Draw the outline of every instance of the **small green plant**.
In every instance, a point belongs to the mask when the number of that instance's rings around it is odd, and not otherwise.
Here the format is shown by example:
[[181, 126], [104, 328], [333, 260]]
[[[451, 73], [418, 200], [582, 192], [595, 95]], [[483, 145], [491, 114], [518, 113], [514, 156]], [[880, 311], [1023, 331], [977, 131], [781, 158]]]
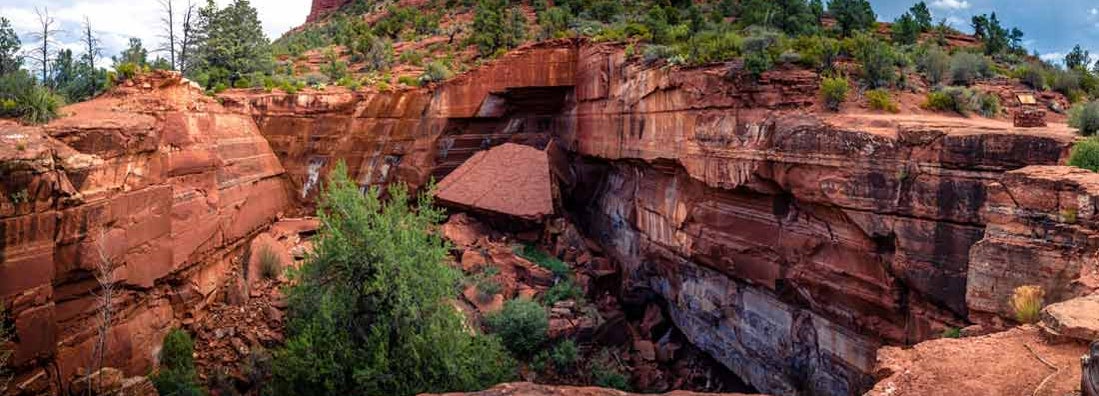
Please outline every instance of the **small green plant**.
[[847, 97], [850, 88], [846, 78], [842, 77], [829, 77], [823, 79], [820, 85], [820, 93], [824, 101], [825, 105], [829, 110], [838, 111], [840, 107]]
[[979, 113], [983, 116], [989, 118], [997, 117], [1001, 111], [1001, 103], [999, 97], [993, 94], [987, 93], [982, 93], [978, 95], [979, 104], [977, 111]]
[[10, 199], [13, 204], [20, 204], [29, 202], [30, 198], [28, 190], [25, 188], [10, 194]]
[[1099, 172], [1099, 137], [1090, 137], [1086, 139], [1075, 143], [1071, 150], [1068, 165], [1097, 172]]
[[424, 72], [419, 79], [420, 84], [424, 85], [443, 81], [450, 77], [451, 73], [445, 64], [439, 61], [434, 61], [429, 63]]
[[1014, 312], [1016, 320], [1021, 323], [1033, 323], [1037, 322], [1043, 303], [1044, 292], [1040, 286], [1030, 285], [1024, 285], [1015, 289], [1010, 302]]
[[991, 76], [991, 62], [983, 55], [967, 52], [958, 52], [951, 58], [950, 65], [950, 73], [954, 84], [966, 85], [970, 85], [978, 78]]
[[625, 374], [626, 370], [621, 365], [609, 349], [603, 349], [591, 361], [589, 368], [594, 384], [601, 387], [629, 391], [629, 381]]
[[575, 367], [579, 354], [579, 349], [574, 341], [570, 339], [568, 339], [556, 345], [552, 350], [550, 356], [556, 370], [563, 373], [570, 371]]
[[1099, 101], [1090, 101], [1090, 102], [1078, 104], [1072, 107], [1069, 112], [1069, 125], [1078, 129], [1080, 134], [1087, 136], [1094, 135], [1099, 129]]
[[530, 244], [524, 244], [516, 253], [535, 264], [549, 270], [559, 277], [565, 278], [571, 276], [571, 270], [568, 265], [556, 258]]
[[507, 302], [502, 310], [488, 316], [485, 321], [492, 333], [499, 335], [504, 346], [514, 353], [521, 356], [528, 356], [539, 349], [547, 339], [548, 325], [548, 316], [545, 309], [536, 302], [525, 299], [514, 299]]
[[499, 268], [489, 266], [469, 278], [469, 282], [476, 290], [478, 298], [480, 302], [488, 302], [496, 295], [502, 292], [503, 287], [495, 278], [499, 273]]
[[897, 103], [893, 101], [892, 97], [888, 91], [883, 89], [876, 89], [867, 92], [866, 95], [870, 108], [877, 110], [886, 111], [892, 113], [899, 113], [899, 108]]
[[961, 330], [955, 327], [951, 327], [946, 329], [942, 332], [942, 338], [949, 338], [954, 339], [961, 338]]
[[942, 91], [934, 91], [928, 93], [925, 101], [922, 106], [923, 107], [930, 110], [947, 111], [952, 111], [956, 107], [952, 96], [949, 95]]
[[189, 334], [179, 329], [173, 329], [165, 336], [160, 354], [160, 369], [150, 377], [160, 395], [168, 395], [201, 396], [205, 394], [197, 383], [197, 377], [193, 357], [193, 342]]
[[1064, 222], [1068, 224], [1074, 224], [1077, 222], [1077, 218], [1078, 212], [1076, 208], [1066, 208], [1061, 211], [1061, 216]]
[[419, 87], [420, 85], [419, 80], [413, 77], [409, 76], [399, 76], [398, 79], [398, 83], [408, 86], [413, 87]]
[[548, 306], [551, 306], [557, 302], [568, 300], [573, 300], [580, 301], [583, 297], [583, 292], [571, 279], [563, 278], [545, 292], [542, 298], [544, 303]]
[[283, 264], [279, 256], [271, 247], [264, 243], [260, 248], [259, 255], [259, 259], [261, 274], [264, 279], [276, 279], [281, 272]]

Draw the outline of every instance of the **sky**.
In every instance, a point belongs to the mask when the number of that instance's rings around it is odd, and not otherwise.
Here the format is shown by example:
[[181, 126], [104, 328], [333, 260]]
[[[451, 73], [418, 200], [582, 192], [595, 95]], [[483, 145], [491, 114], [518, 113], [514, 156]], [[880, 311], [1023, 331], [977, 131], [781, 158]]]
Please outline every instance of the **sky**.
[[[1018, 27], [1026, 33], [1024, 42], [1029, 50], [1039, 52], [1046, 60], [1059, 61], [1076, 44], [1080, 44], [1099, 58], [1099, 1], [1091, 0], [926, 0], [936, 20], [945, 18], [953, 27], [970, 32], [969, 21], [972, 15], [995, 12], [1006, 27]], [[0, 16], [8, 18], [24, 40], [25, 47], [29, 47], [27, 36], [36, 26], [37, 20], [34, 8], [47, 9], [65, 32], [58, 39], [62, 46], [80, 54], [79, 31], [85, 17], [89, 19], [95, 32], [99, 34], [103, 43], [105, 58], [117, 54], [125, 47], [130, 37], [142, 38], [146, 48], [158, 48], [163, 41], [158, 30], [162, 14], [159, 1], [149, 0], [0, 0]], [[309, 11], [311, 0], [251, 0], [252, 4], [256, 7], [268, 38], [273, 40], [288, 30], [301, 24]], [[881, 21], [891, 21], [907, 10], [916, 0], [870, 0]], [[231, 0], [216, 0], [222, 6]], [[177, 5], [188, 0], [173, 0]], [[204, 0], [191, 0], [203, 4]]]

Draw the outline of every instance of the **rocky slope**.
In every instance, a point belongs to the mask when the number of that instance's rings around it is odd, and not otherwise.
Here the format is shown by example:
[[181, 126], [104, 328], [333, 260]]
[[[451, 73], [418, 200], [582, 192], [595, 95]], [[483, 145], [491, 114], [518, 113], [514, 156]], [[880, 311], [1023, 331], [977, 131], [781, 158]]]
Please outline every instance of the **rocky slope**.
[[[290, 202], [281, 177], [283, 169], [250, 118], [225, 111], [219, 104], [174, 75], [160, 74], [129, 83], [100, 98], [63, 109], [67, 116], [42, 128], [0, 124], [0, 169], [3, 193], [0, 197], [0, 297], [8, 306], [16, 337], [14, 391], [29, 394], [61, 394], [71, 380], [97, 366], [120, 368], [126, 375], [146, 375], [154, 366], [155, 353], [168, 329], [201, 317], [215, 290], [227, 281], [228, 269], [241, 253], [241, 245], [275, 218]], [[110, 307], [111, 316], [100, 335], [103, 282], [113, 285]], [[101, 363], [95, 358], [101, 335], [106, 340]]]

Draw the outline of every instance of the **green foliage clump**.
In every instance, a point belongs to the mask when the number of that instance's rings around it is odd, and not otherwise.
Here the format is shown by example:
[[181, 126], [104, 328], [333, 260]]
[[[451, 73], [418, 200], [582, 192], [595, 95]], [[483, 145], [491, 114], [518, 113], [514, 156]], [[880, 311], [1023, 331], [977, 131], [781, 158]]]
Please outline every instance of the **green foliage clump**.
[[744, 40], [738, 33], [731, 31], [724, 32], [712, 31], [705, 31], [691, 37], [687, 42], [688, 54], [691, 63], [696, 64], [705, 64], [713, 62], [727, 60], [739, 56], [742, 50], [744, 44]]
[[951, 58], [950, 65], [950, 73], [954, 84], [965, 85], [971, 85], [976, 78], [991, 77], [991, 63], [985, 56], [967, 52], [958, 52]]
[[919, 22], [911, 14], [906, 12], [894, 21], [891, 27], [892, 41], [896, 44], [906, 45], [915, 44], [918, 39], [922, 29]]
[[581, 300], [584, 296], [583, 290], [578, 286], [570, 278], [561, 279], [543, 294], [542, 299], [546, 305], [551, 306], [556, 302], [568, 300]]
[[849, 36], [856, 32], [868, 30], [874, 26], [877, 18], [870, 4], [867, 0], [831, 0], [828, 4], [829, 12], [836, 20], [841, 33], [845, 36]]
[[630, 391], [629, 383], [625, 370], [612, 355], [610, 350], [604, 349], [597, 354], [592, 361], [589, 368], [593, 381], [597, 386], [616, 389], [624, 391]]
[[1069, 117], [1068, 124], [1073, 127], [1078, 129], [1079, 133], [1085, 136], [1093, 136], [1099, 129], [1099, 101], [1090, 101], [1090, 102], [1078, 104], [1072, 107], [1069, 112]]
[[508, 3], [503, 0], [479, 0], [472, 25], [471, 43], [477, 46], [482, 56], [490, 56], [495, 54], [500, 50], [505, 50], [520, 45], [526, 38], [526, 18], [519, 9], [512, 7], [507, 7]]
[[539, 34], [539, 39], [545, 39], [566, 37], [568, 33], [573, 20], [573, 17], [566, 7], [550, 7], [542, 11], [538, 12], [537, 17], [542, 30]]
[[892, 47], [870, 34], [862, 33], [849, 40], [847, 44], [851, 52], [862, 67], [862, 78], [865, 85], [870, 88], [884, 88], [892, 86], [897, 79], [897, 74], [895, 65], [897, 61], [897, 56]]
[[348, 394], [410, 395], [428, 392], [470, 391], [484, 388], [513, 378], [515, 364], [496, 337], [471, 335], [465, 331], [461, 316], [448, 300], [453, 299], [460, 273], [446, 265], [449, 247], [434, 230], [445, 215], [432, 205], [433, 186], [413, 201], [403, 184], [389, 187], [385, 201], [379, 188], [371, 188], [365, 193], [349, 178], [346, 165], [340, 161], [328, 175], [326, 187], [317, 210], [322, 225], [312, 255], [294, 275], [295, 285], [290, 289], [286, 345], [275, 354], [272, 390], [277, 394], [317, 395]]
[[843, 77], [826, 77], [821, 81], [820, 88], [820, 93], [827, 108], [833, 111], [838, 111], [841, 105], [846, 99], [850, 88], [847, 79]]
[[160, 354], [160, 369], [150, 377], [159, 394], [164, 395], [199, 396], [206, 395], [198, 384], [196, 371], [193, 359], [193, 342], [189, 334], [179, 329], [173, 329], [165, 336]]
[[47, 88], [37, 83], [34, 78], [21, 69], [17, 71], [6, 75], [0, 75], [0, 117], [15, 117], [28, 124], [42, 124], [57, 118], [59, 109], [64, 105], [64, 99], [52, 92]]
[[528, 356], [537, 351], [548, 338], [548, 316], [544, 307], [534, 301], [523, 299], [514, 299], [507, 302], [501, 311], [489, 315], [486, 319], [486, 324], [492, 333], [498, 335], [505, 346], [514, 353], [521, 356]]
[[866, 96], [869, 105], [871, 109], [886, 111], [892, 113], [898, 113], [899, 109], [898, 104], [893, 100], [889, 91], [882, 89], [874, 89], [876, 90], [867, 91]]
[[397, 82], [406, 86], [415, 87], [420, 87], [420, 80], [414, 77], [410, 76], [399, 76]]
[[232, 86], [239, 80], [253, 73], [270, 73], [274, 67], [271, 46], [263, 30], [256, 10], [248, 0], [234, 0], [223, 9], [218, 9], [215, 3], [211, 2], [199, 12], [199, 21], [195, 24], [199, 28], [195, 35], [201, 38], [198, 45], [194, 50], [195, 62], [188, 75], [194, 80], [201, 82], [209, 89], [221, 84]]
[[563, 278], [571, 275], [571, 270], [567, 264], [543, 251], [532, 244], [524, 244], [516, 253], [535, 264], [544, 268], [548, 269], [557, 276]]
[[433, 61], [426, 66], [424, 73], [420, 76], [419, 81], [420, 85], [444, 81], [446, 79], [451, 77], [451, 73], [448, 67], [442, 61]]
[[946, 329], [942, 332], [941, 338], [949, 338], [954, 339], [961, 338], [961, 330], [955, 327], [951, 327]]
[[999, 114], [1000, 110], [999, 98], [992, 94], [959, 87], [947, 87], [940, 90], [930, 92], [922, 106], [927, 109], [942, 111], [953, 111], [965, 115], [971, 112], [976, 112], [986, 117], [993, 117]]
[[947, 83], [951, 69], [952, 58], [947, 52], [940, 47], [936, 46], [931, 46], [917, 56], [917, 68], [922, 73], [929, 83], [936, 86], [942, 84]]
[[579, 356], [579, 349], [574, 341], [570, 339], [564, 341], [557, 344], [550, 353], [550, 358], [558, 372], [568, 372], [575, 367]]
[[1099, 172], [1099, 138], [1091, 137], [1090, 138], [1076, 142], [1072, 148], [1070, 156], [1068, 161], [1068, 165], [1097, 172]]
[[[393, 54], [394, 50], [392, 41], [368, 33], [359, 37], [354, 43], [353, 51], [356, 59], [364, 63], [364, 71], [369, 72], [383, 70], [389, 68], [393, 62]], [[406, 54], [414, 53], [414, 51], [405, 51]], [[404, 60], [404, 54], [402, 54], [402, 60]]]

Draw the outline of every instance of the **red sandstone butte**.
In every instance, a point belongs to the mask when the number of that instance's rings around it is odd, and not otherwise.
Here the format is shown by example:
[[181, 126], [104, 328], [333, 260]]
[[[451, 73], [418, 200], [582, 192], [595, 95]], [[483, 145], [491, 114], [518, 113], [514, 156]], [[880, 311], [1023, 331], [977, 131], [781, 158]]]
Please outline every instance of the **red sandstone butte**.
[[526, 220], [538, 221], [554, 213], [552, 185], [546, 153], [533, 147], [507, 143], [489, 150], [479, 152], [456, 169], [438, 185], [437, 198], [444, 204], [507, 215]]

